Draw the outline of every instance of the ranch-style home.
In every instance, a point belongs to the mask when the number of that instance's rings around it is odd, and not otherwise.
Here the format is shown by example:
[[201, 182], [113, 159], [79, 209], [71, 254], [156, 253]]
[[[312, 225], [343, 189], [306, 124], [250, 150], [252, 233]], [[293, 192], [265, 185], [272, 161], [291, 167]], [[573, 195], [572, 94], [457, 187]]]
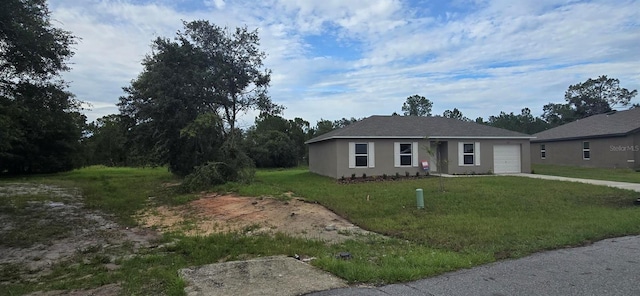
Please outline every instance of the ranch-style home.
[[372, 116], [347, 126], [316, 137], [306, 142], [309, 146], [309, 168], [311, 172], [336, 178], [367, 175], [372, 176], [389, 175], [387, 176], [423, 173], [428, 168], [430, 172], [440, 172], [448, 174], [462, 174], [511, 173], [530, 172], [530, 140], [533, 136], [475, 123], [442, 117], [394, 116]]
[[640, 169], [640, 108], [623, 111], [616, 111], [592, 116], [535, 134], [536, 138], [531, 140], [531, 162], [538, 164], [555, 164], [573, 166], [612, 168], [625, 168]]

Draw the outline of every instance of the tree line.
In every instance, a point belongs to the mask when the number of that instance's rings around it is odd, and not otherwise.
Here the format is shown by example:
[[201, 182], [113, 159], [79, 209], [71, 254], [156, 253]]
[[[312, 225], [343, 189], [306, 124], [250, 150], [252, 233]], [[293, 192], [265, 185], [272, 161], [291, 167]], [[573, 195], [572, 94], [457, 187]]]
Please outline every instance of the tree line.
[[[610, 112], [617, 108], [639, 108], [640, 104], [630, 104], [631, 99], [637, 95], [637, 90], [630, 90], [620, 87], [620, 81], [615, 78], [610, 78], [606, 75], [602, 75], [595, 79], [589, 78], [584, 82], [570, 85], [564, 95], [565, 103], [549, 103], [543, 106], [543, 112], [541, 116], [533, 116], [530, 109], [526, 107], [522, 109], [520, 114], [501, 112], [497, 115], [491, 116], [486, 120], [480, 116], [473, 120], [478, 123], [528, 134], [533, 134], [590, 116]], [[426, 116], [432, 116], [431, 111], [434, 103], [422, 96], [414, 95], [407, 98], [402, 107], [403, 115]], [[463, 115], [459, 109], [455, 108], [451, 110], [445, 110], [441, 116], [448, 118], [453, 118], [466, 121], [472, 121]]]
[[[152, 49], [142, 61], [143, 71], [123, 89], [125, 93], [118, 101], [119, 113], [105, 116], [89, 123], [81, 112], [81, 103], [67, 89], [67, 83], [61, 79], [60, 73], [71, 70], [66, 62], [73, 54], [71, 47], [77, 39], [69, 32], [53, 27], [45, 0], [8, 0], [3, 4], [8, 9], [0, 9], [0, 113], [0, 174], [24, 174], [57, 172], [94, 164], [113, 166], [167, 166], [172, 173], [185, 177], [185, 184], [192, 189], [232, 181], [250, 181], [256, 167], [289, 167], [306, 164], [309, 153], [304, 141], [356, 122], [361, 119], [318, 120], [314, 125], [302, 118], [286, 119], [281, 115], [285, 107], [274, 103], [267, 93], [272, 72], [262, 64], [266, 54], [259, 50], [259, 37], [257, 31], [242, 27], [233, 30], [201, 20], [183, 23], [184, 28], [171, 38], [159, 37], [152, 41]], [[569, 87], [565, 95], [566, 104], [545, 104], [543, 115], [535, 118], [527, 107], [517, 114], [503, 112], [486, 120], [477, 117], [476, 122], [530, 134], [595, 114], [608, 112], [617, 107], [626, 106], [637, 93], [620, 87], [617, 79], [601, 76]], [[405, 115], [432, 116], [433, 103], [423, 96], [415, 95], [407, 98], [401, 108]], [[237, 127], [238, 115], [256, 109], [259, 113], [253, 126], [244, 130]], [[455, 108], [442, 113], [444, 117], [472, 121]]]

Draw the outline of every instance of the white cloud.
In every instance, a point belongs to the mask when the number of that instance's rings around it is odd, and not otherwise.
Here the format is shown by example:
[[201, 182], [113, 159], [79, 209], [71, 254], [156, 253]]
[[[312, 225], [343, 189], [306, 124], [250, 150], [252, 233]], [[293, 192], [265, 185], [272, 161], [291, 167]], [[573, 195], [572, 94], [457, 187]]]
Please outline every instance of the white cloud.
[[[434, 113], [440, 114], [446, 109], [459, 108], [468, 118], [496, 116], [500, 111], [519, 113], [526, 106], [539, 115], [543, 105], [551, 101], [561, 102], [567, 86], [604, 74], [621, 79], [622, 87], [640, 89], [640, 37], [640, 4], [636, 1], [515, 1], [502, 0], [454, 1], [450, 10], [444, 6], [440, 12], [418, 6], [420, 2], [392, 0], [316, 1], [272, 0], [253, 2], [235, 0], [187, 1], [151, 1], [141, 2], [124, 0], [72, 1], [51, 0], [53, 16], [65, 28], [83, 39], [76, 47], [73, 70], [65, 76], [71, 82], [71, 91], [96, 106], [89, 119], [117, 111], [114, 106], [124, 87], [141, 71], [140, 61], [150, 50], [150, 41], [159, 36], [172, 38], [182, 26], [181, 20], [207, 19], [218, 25], [232, 27], [246, 25], [251, 29], [258, 28], [263, 50], [268, 54], [265, 65], [273, 71], [270, 93], [275, 102], [287, 105], [286, 117], [301, 117], [313, 123], [322, 118], [360, 117], [397, 112], [408, 95], [421, 94], [434, 101]], [[328, 44], [314, 43], [313, 38], [319, 36]], [[350, 55], [341, 55], [341, 48], [352, 50]], [[247, 114], [249, 122], [255, 114]]]

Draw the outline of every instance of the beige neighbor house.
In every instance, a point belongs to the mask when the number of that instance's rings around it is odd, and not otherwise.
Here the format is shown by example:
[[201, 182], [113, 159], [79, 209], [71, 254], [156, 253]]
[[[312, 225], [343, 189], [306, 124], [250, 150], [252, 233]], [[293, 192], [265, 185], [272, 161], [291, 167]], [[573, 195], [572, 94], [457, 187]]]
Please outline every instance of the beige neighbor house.
[[612, 168], [627, 168], [640, 169], [640, 107], [625, 111], [617, 111], [592, 116], [551, 129], [535, 134], [536, 138], [531, 140], [531, 162], [538, 164], [554, 164], [574, 166]]
[[309, 146], [309, 168], [311, 172], [336, 178], [367, 175], [372, 176], [404, 174], [424, 174], [424, 168], [428, 166], [431, 172], [440, 172], [450, 174], [473, 174], [530, 172], [530, 135], [460, 120], [440, 117], [396, 116], [371, 116], [343, 128], [321, 135], [306, 142]]

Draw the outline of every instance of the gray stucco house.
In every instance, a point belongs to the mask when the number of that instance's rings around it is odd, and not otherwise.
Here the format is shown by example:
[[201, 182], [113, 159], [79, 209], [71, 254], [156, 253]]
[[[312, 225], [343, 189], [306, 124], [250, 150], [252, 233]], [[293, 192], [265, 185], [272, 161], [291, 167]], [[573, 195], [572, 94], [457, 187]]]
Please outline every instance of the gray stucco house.
[[[349, 177], [353, 174], [357, 175], [378, 176], [385, 174], [391, 176], [397, 173], [403, 175], [407, 173], [413, 175], [417, 172], [423, 173], [424, 166], [429, 166], [430, 172], [457, 174], [510, 173], [530, 172], [530, 140], [532, 136], [507, 130], [455, 119], [438, 117], [398, 116], [371, 116], [355, 123], [311, 139], [306, 142], [309, 146], [309, 168], [311, 172], [335, 178]], [[428, 154], [427, 147], [432, 152]]]
[[538, 164], [554, 164], [574, 166], [612, 168], [631, 168], [636, 169], [640, 168], [640, 107], [631, 110], [612, 112], [592, 116], [535, 134], [536, 138], [531, 140], [531, 162]]

